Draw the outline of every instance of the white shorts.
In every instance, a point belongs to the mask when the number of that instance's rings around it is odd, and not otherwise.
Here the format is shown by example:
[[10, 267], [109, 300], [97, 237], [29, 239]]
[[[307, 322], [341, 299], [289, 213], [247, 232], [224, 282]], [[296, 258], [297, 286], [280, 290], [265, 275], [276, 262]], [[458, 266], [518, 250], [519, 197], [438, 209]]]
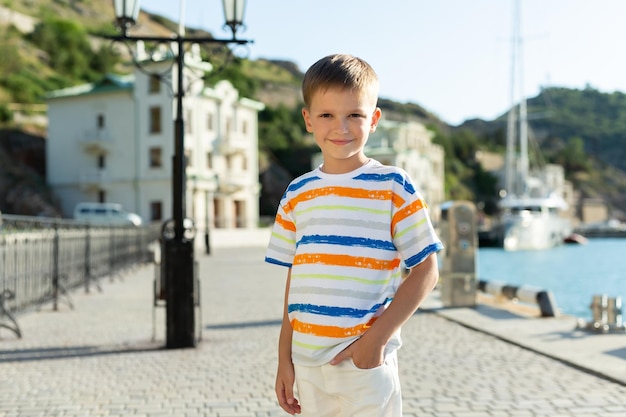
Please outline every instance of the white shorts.
[[351, 357], [334, 366], [329, 364], [314, 367], [294, 365], [298, 398], [302, 411], [300, 417], [402, 417], [402, 402], [396, 352], [385, 358], [385, 363], [378, 367], [371, 369], [362, 369], [355, 367]]

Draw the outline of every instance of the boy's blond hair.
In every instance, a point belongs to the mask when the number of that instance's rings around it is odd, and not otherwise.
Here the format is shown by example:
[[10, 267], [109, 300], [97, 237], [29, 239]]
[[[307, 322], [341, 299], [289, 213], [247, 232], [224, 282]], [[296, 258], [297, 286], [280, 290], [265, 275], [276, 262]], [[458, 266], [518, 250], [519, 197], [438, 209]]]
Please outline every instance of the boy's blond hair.
[[318, 92], [324, 92], [331, 88], [347, 89], [366, 94], [371, 98], [376, 101], [378, 96], [379, 84], [378, 76], [370, 65], [362, 59], [346, 54], [334, 54], [325, 57], [319, 60], [310, 67], [305, 74], [302, 85], [302, 91], [305, 107], [309, 108], [314, 94]]

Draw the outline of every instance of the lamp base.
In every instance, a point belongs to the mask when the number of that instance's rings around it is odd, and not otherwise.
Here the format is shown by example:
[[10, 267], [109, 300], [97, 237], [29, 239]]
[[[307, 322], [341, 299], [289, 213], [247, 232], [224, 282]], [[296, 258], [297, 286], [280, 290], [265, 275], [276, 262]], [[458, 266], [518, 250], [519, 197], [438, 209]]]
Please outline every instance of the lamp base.
[[195, 309], [194, 286], [194, 247], [193, 240], [180, 240], [172, 239], [164, 241], [164, 266], [166, 289], [166, 348], [171, 349], [195, 347], [197, 342], [195, 335]]

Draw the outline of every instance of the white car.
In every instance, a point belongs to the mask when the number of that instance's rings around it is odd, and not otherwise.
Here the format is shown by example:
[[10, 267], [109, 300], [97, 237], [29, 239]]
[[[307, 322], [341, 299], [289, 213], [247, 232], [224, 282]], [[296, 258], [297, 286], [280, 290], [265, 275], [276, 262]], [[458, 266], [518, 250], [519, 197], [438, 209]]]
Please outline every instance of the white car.
[[120, 204], [114, 203], [101, 203], [85, 202], [77, 204], [74, 211], [74, 219], [91, 224], [104, 225], [127, 225], [140, 226], [143, 222], [139, 215], [125, 211]]

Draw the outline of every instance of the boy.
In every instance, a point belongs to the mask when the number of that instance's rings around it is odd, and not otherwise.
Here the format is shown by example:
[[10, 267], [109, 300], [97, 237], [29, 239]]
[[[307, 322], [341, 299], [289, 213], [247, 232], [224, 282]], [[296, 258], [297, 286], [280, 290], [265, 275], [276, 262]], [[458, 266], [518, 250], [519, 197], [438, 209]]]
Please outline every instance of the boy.
[[[323, 165], [291, 182], [281, 200], [266, 255], [266, 261], [288, 267], [283, 320], [279, 339], [276, 393], [281, 407], [290, 414], [317, 417], [363, 417], [402, 416], [401, 398], [396, 352], [400, 345], [400, 327], [408, 320], [435, 285], [438, 278], [436, 252], [443, 248], [430, 222], [425, 204], [406, 173], [399, 168], [382, 165], [366, 156], [364, 150], [369, 134], [374, 131], [381, 116], [381, 110], [377, 107], [378, 77], [366, 61], [349, 55], [331, 55], [319, 60], [306, 72], [302, 87], [305, 106], [302, 111], [307, 131], [312, 133], [323, 155]], [[402, 279], [401, 257], [410, 273]], [[298, 399], [294, 396], [294, 383], [297, 387]]]

